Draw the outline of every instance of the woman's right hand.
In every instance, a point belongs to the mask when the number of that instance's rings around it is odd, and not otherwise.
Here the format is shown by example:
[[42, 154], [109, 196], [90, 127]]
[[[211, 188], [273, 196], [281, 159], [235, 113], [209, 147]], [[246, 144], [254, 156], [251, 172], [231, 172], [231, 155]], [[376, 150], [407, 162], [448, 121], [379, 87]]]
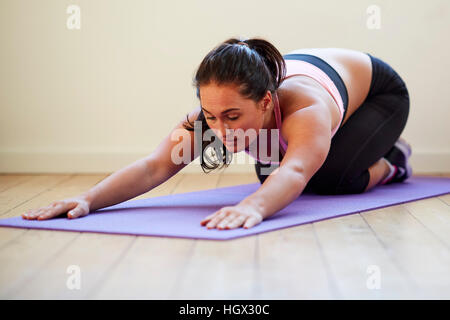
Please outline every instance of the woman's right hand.
[[36, 219], [39, 220], [43, 220], [52, 218], [58, 216], [62, 214], [67, 213], [67, 217], [71, 219], [80, 217], [85, 216], [89, 213], [90, 209], [90, 204], [85, 198], [81, 196], [70, 198], [56, 201], [45, 207], [34, 209], [29, 210], [25, 213], [21, 215], [23, 219], [32, 220]]

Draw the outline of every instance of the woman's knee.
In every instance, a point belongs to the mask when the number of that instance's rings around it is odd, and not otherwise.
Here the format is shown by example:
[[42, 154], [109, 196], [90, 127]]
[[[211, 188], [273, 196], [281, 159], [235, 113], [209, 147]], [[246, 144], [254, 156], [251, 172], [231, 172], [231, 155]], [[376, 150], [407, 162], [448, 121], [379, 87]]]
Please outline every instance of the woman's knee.
[[409, 115], [410, 105], [410, 99], [408, 90], [404, 81], [397, 74], [398, 80], [401, 84], [394, 92], [394, 94], [396, 99], [392, 99], [392, 102], [394, 106], [394, 107], [399, 110], [397, 111], [401, 116], [402, 120], [400, 125], [404, 127], [406, 124]]
[[348, 179], [343, 179], [342, 183], [339, 184], [336, 189], [336, 194], [355, 194], [364, 193], [370, 180], [370, 174], [367, 168], [362, 174], [356, 177]]

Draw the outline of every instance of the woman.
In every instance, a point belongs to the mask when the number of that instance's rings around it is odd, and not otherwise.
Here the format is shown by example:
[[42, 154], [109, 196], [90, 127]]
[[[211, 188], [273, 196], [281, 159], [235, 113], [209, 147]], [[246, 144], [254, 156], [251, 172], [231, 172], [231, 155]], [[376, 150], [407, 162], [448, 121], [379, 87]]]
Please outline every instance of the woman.
[[[260, 188], [236, 205], [222, 208], [200, 222], [208, 228], [231, 229], [239, 227], [250, 228], [288, 205], [303, 192], [312, 192], [320, 194], [339, 194], [362, 193], [377, 185], [403, 181], [413, 175], [408, 160], [412, 149], [400, 136], [406, 124], [409, 112], [409, 96], [405, 83], [388, 64], [369, 54], [347, 49], [327, 48], [295, 50], [283, 56], [272, 44], [263, 39], [238, 40], [233, 38], [222, 43], [207, 54], [197, 70], [194, 83], [201, 106], [191, 112], [185, 121], [180, 122], [151, 155], [113, 174], [80, 196], [56, 202], [47, 207], [30, 211], [22, 216], [27, 219], [47, 219], [68, 211], [68, 218], [80, 217], [98, 209], [128, 200], [148, 191], [170, 178], [199, 155], [204, 171], [228, 165], [232, 153], [244, 150], [256, 159], [255, 169], [261, 184]], [[207, 151], [212, 144], [202, 134], [213, 130], [214, 141], [220, 141], [220, 148], [215, 144], [212, 149], [217, 161], [212, 160]], [[173, 160], [173, 150], [181, 145], [181, 153], [189, 160], [182, 163]], [[172, 133], [183, 128], [184, 139], [172, 141]], [[247, 132], [258, 132], [257, 136], [246, 135]], [[279, 134], [278, 139], [273, 142], [274, 132]], [[263, 131], [270, 133], [262, 140]]]

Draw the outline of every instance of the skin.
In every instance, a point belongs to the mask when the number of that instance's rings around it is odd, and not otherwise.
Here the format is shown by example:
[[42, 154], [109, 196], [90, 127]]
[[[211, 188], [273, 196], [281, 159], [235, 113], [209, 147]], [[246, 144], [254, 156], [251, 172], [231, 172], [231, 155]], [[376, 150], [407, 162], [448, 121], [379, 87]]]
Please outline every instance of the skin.
[[[307, 182], [320, 167], [326, 159], [331, 141], [331, 132], [332, 116], [331, 107], [315, 96], [314, 89], [309, 96], [297, 97], [288, 94], [289, 90], [298, 89], [292, 86], [279, 90], [283, 103], [308, 106], [299, 109], [283, 119], [282, 134], [286, 141], [289, 141], [288, 148], [278, 169], [271, 174], [256, 192], [244, 199], [238, 205], [222, 208], [201, 221], [201, 225], [208, 228], [229, 229], [240, 227], [249, 228], [259, 223], [264, 219], [283, 208], [299, 196]], [[257, 103], [240, 96], [237, 85], [218, 85], [214, 83], [200, 87], [200, 97], [208, 125], [215, 131], [221, 140], [226, 134], [226, 129], [255, 129], [258, 133], [261, 128], [270, 129], [276, 128], [276, 124], [273, 110], [274, 106], [273, 97], [270, 91]], [[226, 146], [229, 150], [237, 152], [242, 150], [230, 147]], [[223, 112], [232, 107], [237, 109], [224, 114]], [[246, 141], [245, 146], [249, 145], [253, 141]], [[269, 197], [273, 201], [266, 201]]]
[[[339, 112], [336, 104], [327, 91], [311, 78], [299, 75], [295, 75], [283, 81], [277, 91], [282, 117], [281, 135], [288, 144], [288, 148], [278, 169], [270, 175], [257, 191], [242, 200], [239, 204], [222, 208], [202, 220], [200, 224], [208, 228], [231, 229], [239, 227], [250, 228], [286, 206], [300, 195], [309, 180], [325, 161], [331, 141], [331, 132], [339, 123]], [[116, 204], [135, 197], [156, 187], [180, 171], [187, 163], [176, 164], [172, 161], [171, 151], [181, 143], [184, 149], [190, 148], [191, 162], [196, 158], [194, 133], [183, 128], [184, 116], [173, 129], [150, 155], [114, 173], [80, 196], [54, 202], [46, 207], [29, 210], [21, 216], [25, 219], [34, 219], [43, 220], [67, 213], [68, 218], [77, 218], [87, 215], [90, 211]], [[268, 91], [260, 101], [255, 102], [240, 96], [237, 86], [232, 84], [220, 85], [211, 83], [200, 88], [201, 101], [208, 124], [221, 139], [226, 133], [226, 129], [253, 129], [257, 132], [261, 129], [275, 129], [276, 125], [273, 109], [274, 105], [272, 93]], [[371, 64], [366, 55], [353, 50], [330, 48], [297, 50], [298, 53], [311, 53], [325, 60], [339, 73], [348, 90], [349, 104], [346, 116], [343, 120], [344, 124], [368, 95], [371, 77]], [[386, 162], [380, 160], [369, 168], [370, 180], [367, 190], [374, 186], [387, 175], [388, 169]], [[188, 139], [174, 140], [170, 137], [175, 131], [180, 129], [188, 134]], [[243, 146], [236, 148], [226, 145], [231, 152], [238, 152], [254, 142], [247, 138]], [[189, 113], [190, 122], [195, 120], [201, 110], [197, 108]], [[238, 108], [226, 114], [221, 113], [230, 108]]]
[[[202, 86], [200, 90], [200, 96], [203, 111], [209, 126], [223, 142], [226, 136], [226, 129], [242, 129], [245, 131], [252, 129], [258, 132], [261, 129], [275, 126], [274, 119], [271, 114], [273, 107], [270, 91], [259, 103], [255, 103], [253, 100], [244, 98], [239, 94], [237, 85], [233, 84], [218, 85], [214, 82], [206, 86]], [[228, 150], [236, 152], [242, 151], [243, 148], [254, 142], [254, 139], [250, 141], [248, 136], [244, 145], [232, 144], [234, 145], [225, 145]]]
[[33, 220], [45, 220], [59, 215], [66, 212], [69, 219], [72, 219], [84, 216], [88, 214], [90, 210], [90, 206], [89, 202], [85, 199], [81, 197], [75, 197], [71, 198], [53, 202], [53, 203], [45, 207], [29, 210], [22, 215], [22, 219]]
[[[202, 108], [209, 126], [223, 142], [227, 134], [226, 129], [243, 129], [244, 131], [252, 129], [259, 133], [259, 129], [274, 127], [274, 123], [275, 119], [271, 116], [273, 109], [273, 103], [270, 92], [257, 104], [253, 100], [243, 98], [238, 91], [238, 86], [234, 84], [219, 85], [214, 82], [206, 86], [201, 87], [200, 92], [200, 98], [202, 102]], [[205, 224], [208, 229], [216, 227], [219, 229], [233, 229], [242, 226], [245, 228], [249, 228], [261, 222], [263, 219], [262, 212], [253, 206], [244, 203], [234, 206], [225, 207], [207, 217], [200, 222], [203, 227]], [[232, 146], [225, 144], [225, 147], [232, 152], [239, 152], [255, 141], [247, 138], [244, 144], [233, 143]]]
[[[251, 227], [283, 208], [299, 196], [309, 180], [325, 161], [331, 142], [331, 132], [339, 123], [340, 115], [336, 103], [328, 92], [313, 79], [302, 75], [295, 75], [284, 80], [277, 91], [282, 117], [281, 135], [289, 145], [278, 170], [268, 177], [258, 190], [235, 206], [223, 208], [205, 218], [200, 223], [208, 228], [231, 229], [241, 226]], [[236, 87], [230, 86], [219, 87], [215, 84], [202, 87], [202, 104], [215, 118], [214, 122], [208, 122], [209, 126], [221, 132], [228, 126], [232, 128], [276, 128], [273, 112], [273, 97], [269, 91], [261, 101], [255, 104], [241, 100], [236, 91]], [[369, 92], [372, 74], [372, 67], [370, 59], [366, 54], [354, 50], [339, 48], [306, 48], [289, 52], [315, 55], [330, 64], [339, 74], [347, 88], [349, 100], [346, 116], [343, 120], [343, 125], [365, 100]], [[389, 168], [385, 160], [381, 159], [369, 167], [370, 179], [366, 191], [374, 187], [388, 175]], [[229, 106], [239, 106], [242, 119], [232, 122], [228, 119], [219, 115]]]

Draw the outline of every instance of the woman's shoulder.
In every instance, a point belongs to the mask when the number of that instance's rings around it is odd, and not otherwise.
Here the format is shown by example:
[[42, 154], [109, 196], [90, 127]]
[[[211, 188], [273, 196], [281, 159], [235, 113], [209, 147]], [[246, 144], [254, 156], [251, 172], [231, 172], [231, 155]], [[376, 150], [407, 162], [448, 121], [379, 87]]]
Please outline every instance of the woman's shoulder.
[[352, 49], [342, 48], [299, 48], [301, 49], [296, 49], [289, 52], [284, 55], [295, 54], [308, 54], [316, 56], [325, 60], [338, 60], [342, 59], [346, 57], [364, 55], [364, 53], [360, 51]]
[[338, 124], [340, 115], [336, 103], [325, 89], [314, 80], [305, 76], [296, 76], [286, 80], [279, 89], [277, 93], [282, 122], [282, 133], [284, 126], [284, 120], [288, 118], [296, 112], [302, 109], [315, 105], [327, 105], [326, 111], [327, 109], [330, 113], [333, 124]]
[[317, 103], [320, 101], [328, 101], [329, 98], [323, 87], [312, 78], [302, 75], [295, 75], [283, 81], [277, 91], [277, 95], [279, 100], [280, 111], [283, 118], [301, 109]]
[[351, 115], [364, 100], [367, 96], [371, 84], [372, 72], [372, 64], [371, 59], [367, 53], [355, 50], [343, 48], [306, 48], [291, 51], [287, 54], [298, 53], [311, 54], [323, 60], [331, 66], [340, 76], [344, 83], [348, 93], [348, 107], [347, 118]]
[[321, 59], [330, 65], [341, 77], [346, 85], [350, 85], [351, 79], [353, 78], [362, 72], [370, 73], [371, 64], [369, 56], [364, 52], [351, 49], [341, 48], [305, 48], [292, 51], [286, 54], [307, 54], [315, 56]]

